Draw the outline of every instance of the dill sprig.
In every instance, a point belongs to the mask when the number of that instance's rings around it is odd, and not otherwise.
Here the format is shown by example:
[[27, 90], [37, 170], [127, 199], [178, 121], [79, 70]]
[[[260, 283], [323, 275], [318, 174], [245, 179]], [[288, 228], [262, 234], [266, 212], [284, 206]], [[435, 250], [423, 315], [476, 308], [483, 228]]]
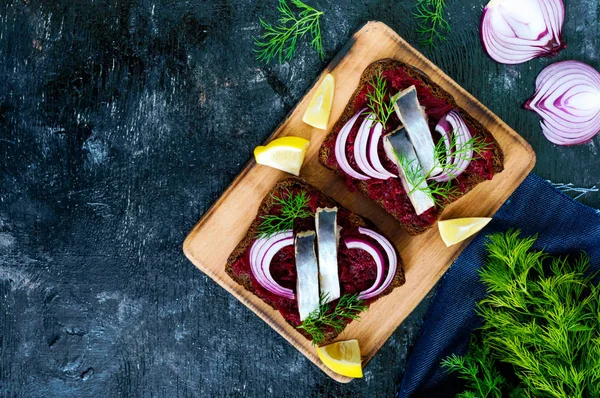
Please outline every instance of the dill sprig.
[[321, 59], [325, 58], [322, 43], [322, 38], [320, 24], [320, 18], [324, 13], [313, 8], [298, 0], [291, 0], [291, 2], [300, 12], [296, 15], [286, 0], [280, 0], [277, 9], [280, 14], [278, 21], [274, 24], [270, 24], [262, 19], [259, 20], [264, 31], [260, 37], [255, 39], [257, 58], [258, 60], [266, 63], [270, 62], [273, 58], [277, 58], [280, 63], [288, 61], [292, 58], [295, 52], [298, 39], [303, 38], [308, 32], [312, 38], [310, 44], [318, 53]]
[[[437, 207], [442, 207], [457, 198], [460, 193], [460, 189], [453, 184], [452, 180], [457, 177], [457, 164], [449, 162], [450, 158], [462, 160], [469, 162], [475, 159], [475, 155], [481, 156], [484, 152], [488, 150], [491, 144], [479, 136], [473, 137], [465, 143], [459, 145], [457, 141], [457, 135], [455, 131], [450, 134], [450, 154], [447, 150], [443, 139], [440, 139], [434, 147], [434, 156], [436, 166], [429, 170], [424, 170], [417, 159], [409, 160], [403, 154], [393, 151], [404, 171], [408, 184], [414, 188], [407, 194], [410, 195], [417, 191], [421, 191], [429, 197]], [[442, 167], [449, 176], [451, 180], [444, 182], [435, 182], [430, 180], [433, 172], [436, 167]], [[422, 186], [424, 182], [427, 182], [426, 186]]]
[[312, 343], [316, 345], [321, 344], [325, 341], [325, 336], [324, 329], [329, 326], [339, 333], [344, 329], [349, 320], [359, 320], [361, 312], [368, 310], [368, 307], [364, 304], [363, 300], [358, 299], [358, 294], [350, 295], [348, 294], [341, 297], [335, 307], [331, 308], [331, 306], [328, 302], [328, 294], [320, 296], [319, 308], [312, 312], [297, 328], [306, 331], [312, 338]]
[[437, 41], [443, 42], [447, 40], [446, 34], [450, 31], [450, 26], [445, 17], [446, 0], [417, 0], [415, 12], [413, 14], [417, 21], [418, 25], [417, 33], [419, 33], [421, 37], [421, 44], [425, 46], [435, 47]]
[[389, 117], [394, 113], [394, 108], [395, 96], [388, 95], [387, 85], [386, 81], [381, 70], [379, 70], [377, 75], [373, 76], [369, 83], [372, 89], [367, 92], [366, 97], [368, 101], [367, 106], [371, 111], [375, 118], [375, 122], [380, 122], [385, 129]]
[[280, 206], [280, 214], [270, 214], [261, 216], [262, 221], [258, 228], [258, 237], [263, 237], [267, 238], [282, 231], [293, 229], [295, 219], [302, 218], [313, 217], [314, 215], [308, 207], [310, 199], [304, 190], [294, 194], [288, 189], [279, 197], [270, 194], [274, 204]]
[[[504, 234], [493, 234], [487, 244], [488, 256], [485, 266], [479, 272], [481, 280], [487, 288], [488, 296], [477, 304], [477, 312], [483, 319], [483, 324], [478, 332], [480, 338], [471, 340], [467, 354], [461, 358], [455, 355], [445, 359], [441, 365], [447, 369], [458, 373], [459, 377], [467, 381], [467, 390], [461, 396], [495, 397], [514, 396], [514, 391], [519, 391], [518, 396], [573, 397], [600, 397], [600, 286], [594, 282], [596, 274], [589, 274], [589, 258], [584, 253], [575, 259], [566, 257], [555, 257], [540, 251], [532, 250], [536, 237], [521, 238], [519, 231], [509, 231]], [[506, 378], [500, 376], [500, 369], [504, 369]]]
[[[450, 135], [450, 140], [449, 144], [450, 152], [448, 152], [443, 139], [439, 140], [434, 149], [434, 157], [436, 160], [438, 166], [443, 168], [445, 172], [449, 175], [451, 179], [456, 178], [456, 174], [458, 167], [458, 163], [450, 162], [450, 158], [456, 159], [469, 162], [475, 159], [475, 155], [481, 156], [486, 151], [490, 149], [491, 144], [479, 136], [473, 137], [466, 142], [459, 144], [457, 140], [457, 135], [455, 130]], [[431, 177], [431, 172], [430, 172], [427, 178]]]
[[442, 362], [442, 367], [448, 371], [458, 373], [458, 377], [467, 381], [467, 387], [469, 390], [462, 395], [465, 397], [487, 397], [502, 398], [502, 392], [501, 388], [506, 384], [506, 380], [495, 367], [495, 361], [490, 358], [490, 347], [479, 345], [476, 338], [472, 337], [471, 342], [473, 349], [468, 356], [463, 357], [453, 354], [446, 358]]

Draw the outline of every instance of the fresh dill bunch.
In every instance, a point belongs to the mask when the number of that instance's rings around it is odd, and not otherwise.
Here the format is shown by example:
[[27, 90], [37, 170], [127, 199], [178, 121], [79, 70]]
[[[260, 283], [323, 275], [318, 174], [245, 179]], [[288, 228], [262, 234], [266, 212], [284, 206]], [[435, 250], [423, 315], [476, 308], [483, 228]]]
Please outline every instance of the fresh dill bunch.
[[274, 204], [280, 206], [280, 214], [270, 214], [261, 216], [262, 221], [258, 228], [258, 237], [267, 238], [282, 231], [293, 229], [295, 219], [302, 218], [313, 217], [314, 215], [308, 207], [310, 199], [305, 191], [301, 191], [294, 195], [289, 189], [287, 189], [279, 198], [271, 194]]
[[363, 300], [358, 299], [358, 294], [350, 295], [348, 294], [341, 297], [333, 310], [328, 302], [328, 295], [325, 294], [320, 296], [319, 304], [319, 308], [312, 312], [297, 328], [306, 331], [312, 338], [312, 343], [316, 345], [321, 344], [325, 341], [325, 336], [324, 329], [329, 326], [339, 333], [344, 329], [349, 320], [359, 320], [361, 312], [368, 310]]
[[421, 37], [421, 44], [425, 46], [435, 47], [437, 41], [443, 42], [447, 40], [446, 34], [451, 30], [450, 26], [445, 17], [446, 0], [417, 0], [414, 13], [413, 14], [417, 21], [418, 26], [417, 33], [419, 33]]
[[288, 61], [294, 56], [298, 39], [302, 38], [308, 33], [311, 38], [310, 44], [318, 53], [321, 59], [324, 59], [324, 53], [322, 45], [322, 39], [320, 23], [320, 18], [324, 13], [313, 8], [298, 0], [289, 0], [300, 12], [296, 15], [286, 0], [280, 0], [277, 9], [280, 14], [278, 21], [274, 24], [270, 24], [262, 19], [259, 20], [264, 31], [259, 38], [254, 38], [256, 47], [257, 59], [262, 62], [268, 63], [274, 58], [278, 59], [279, 64]]
[[368, 101], [367, 106], [375, 117], [375, 122], [381, 123], [384, 129], [390, 116], [395, 112], [394, 108], [395, 96], [388, 95], [387, 84], [380, 69], [375, 77], [374, 75], [368, 84], [373, 88], [367, 92], [366, 97]]
[[506, 387], [507, 382], [497, 369], [495, 360], [490, 355], [491, 351], [489, 346], [480, 345], [475, 337], [472, 337], [470, 343], [473, 348], [468, 356], [463, 357], [453, 354], [441, 361], [441, 366], [450, 372], [456, 372], [460, 378], [466, 381], [466, 387], [470, 390], [465, 392], [459, 396], [467, 397], [484, 397], [503, 398], [502, 389]]
[[[584, 253], [577, 258], [555, 257], [540, 251], [532, 250], [536, 237], [521, 238], [520, 232], [511, 230], [506, 233], [491, 235], [487, 245], [488, 257], [485, 265], [479, 272], [481, 280], [487, 288], [488, 296], [477, 304], [477, 312], [483, 319], [483, 325], [479, 328], [480, 339], [471, 341], [467, 354], [463, 357], [452, 356], [443, 361], [443, 366], [467, 381], [467, 392], [482, 397], [504, 396], [519, 390], [519, 396], [570, 397], [600, 397], [600, 287], [594, 281], [597, 274], [589, 274], [589, 259]], [[481, 378], [485, 374], [496, 375], [501, 367], [513, 374], [505, 379], [515, 381], [493, 384], [506, 395], [498, 395], [496, 390], [483, 394], [476, 387], [477, 383], [483, 383], [487, 388], [492, 386], [489, 378]], [[473, 363], [477, 364], [477, 374], [470, 369]]]

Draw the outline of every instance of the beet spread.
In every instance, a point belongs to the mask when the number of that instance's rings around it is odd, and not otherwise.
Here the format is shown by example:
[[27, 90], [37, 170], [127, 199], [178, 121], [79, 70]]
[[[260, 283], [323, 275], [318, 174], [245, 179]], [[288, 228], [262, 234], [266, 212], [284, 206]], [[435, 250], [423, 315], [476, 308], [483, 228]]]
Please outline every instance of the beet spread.
[[[383, 180], [373, 178], [365, 181], [368, 189], [369, 198], [375, 201], [381, 201], [386, 211], [397, 216], [404, 223], [424, 227], [431, 225], [438, 218], [439, 208], [433, 208], [420, 215], [416, 215], [414, 208], [403, 187], [401, 182], [398, 178]], [[382, 72], [387, 84], [387, 92], [396, 93], [413, 85], [415, 86], [420, 104], [424, 106], [430, 128], [433, 132], [440, 119], [454, 108], [443, 99], [436, 97], [428, 86], [424, 85], [422, 81], [409, 76], [402, 68]], [[475, 157], [464, 172], [453, 181], [461, 193], [468, 189], [465, 183], [471, 175], [477, 175], [489, 180], [493, 177], [492, 148]], [[360, 170], [354, 157], [354, 143], [360, 126], [365, 116], [360, 116], [354, 125], [348, 137], [346, 148], [346, 156], [351, 167], [356, 170]], [[323, 144], [329, 148], [330, 155], [326, 162], [329, 166], [334, 167], [343, 173], [342, 169], [338, 166], [334, 149], [338, 130]], [[378, 148], [379, 157], [384, 167], [391, 172], [397, 175], [398, 171], [396, 166], [386, 155], [381, 141]], [[367, 84], [355, 99], [355, 113], [366, 107], [367, 100], [366, 95], [372, 88]], [[394, 112], [389, 119], [384, 131], [384, 135], [397, 129], [401, 123]], [[355, 185], [359, 182], [346, 174], [346, 184], [351, 191], [357, 190]], [[470, 133], [473, 137], [482, 135], [467, 122]]]
[[[341, 295], [359, 293], [369, 288], [374, 284], [376, 277], [376, 266], [372, 257], [364, 251], [359, 249], [348, 249], [344, 243], [345, 239], [356, 237], [374, 244], [381, 252], [385, 253], [383, 249], [376, 241], [365, 235], [358, 232], [358, 228], [350, 223], [347, 209], [338, 208], [337, 222], [341, 228], [338, 252], [339, 275]], [[258, 283], [251, 270], [249, 256], [253, 241], [240, 258], [233, 263], [232, 270], [238, 277], [247, 276], [250, 280], [257, 296], [276, 307], [287, 321], [296, 327], [301, 324], [296, 300], [289, 299], [275, 295], [265, 289]], [[270, 272], [277, 283], [284, 287], [292, 289], [295, 293], [296, 285], [296, 274], [294, 246], [288, 246], [279, 251], [273, 259], [270, 266]], [[315, 229], [314, 217], [295, 220], [294, 233]], [[317, 211], [319, 194], [312, 192], [306, 192], [310, 197], [309, 207], [313, 213]], [[273, 207], [272, 211], [275, 215], [280, 209]], [[389, 266], [386, 262], [384, 272], [384, 276]], [[367, 300], [366, 305], [375, 299]]]

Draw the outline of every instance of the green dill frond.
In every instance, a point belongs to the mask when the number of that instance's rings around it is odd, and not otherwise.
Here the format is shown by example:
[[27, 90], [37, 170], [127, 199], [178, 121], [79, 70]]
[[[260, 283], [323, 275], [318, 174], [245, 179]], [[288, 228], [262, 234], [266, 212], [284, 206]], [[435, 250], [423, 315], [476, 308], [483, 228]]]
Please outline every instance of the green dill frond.
[[456, 372], [459, 378], [467, 381], [466, 387], [470, 390], [464, 391], [462, 396], [486, 397], [503, 398], [502, 391], [508, 383], [496, 368], [496, 360], [492, 358], [489, 346], [480, 345], [474, 336], [471, 340], [469, 348], [469, 355], [463, 357], [453, 354], [441, 361], [441, 366], [449, 372]]
[[312, 336], [313, 344], [317, 345], [323, 343], [325, 339], [324, 329], [329, 326], [339, 333], [344, 329], [349, 320], [359, 320], [361, 312], [368, 310], [368, 307], [364, 304], [363, 300], [358, 299], [358, 294], [352, 295], [345, 295], [341, 297], [335, 307], [332, 309], [327, 295], [321, 295], [319, 308], [311, 313], [297, 328], [302, 329]]
[[[434, 148], [434, 157], [436, 162], [436, 166], [443, 168], [452, 179], [456, 177], [455, 172], [457, 173], [457, 164], [454, 163], [454, 160], [470, 162], [474, 160], [477, 156], [481, 156], [491, 148], [492, 144], [488, 142], [480, 136], [471, 137], [466, 143], [458, 143], [457, 132], [453, 131], [449, 136], [449, 145], [450, 151], [448, 151], [443, 138], [438, 141]], [[428, 176], [428, 179], [431, 175], [431, 171]]]
[[279, 214], [272, 214], [261, 216], [262, 221], [258, 228], [258, 237], [262, 238], [266, 238], [283, 231], [293, 229], [294, 224], [294, 220], [304, 218], [313, 217], [314, 215], [308, 207], [310, 199], [304, 190], [294, 195], [291, 191], [287, 190], [279, 197], [271, 195], [273, 201], [276, 206], [280, 206]]
[[450, 31], [451, 29], [449, 24], [445, 17], [445, 12], [447, 5], [446, 0], [417, 0], [414, 13], [413, 14], [417, 21], [418, 27], [417, 32], [421, 37], [421, 44], [430, 47], [435, 47], [437, 41], [443, 42], [447, 40], [446, 36]]
[[325, 58], [322, 43], [322, 38], [320, 24], [320, 18], [324, 13], [313, 8], [298, 0], [291, 0], [291, 3], [299, 10], [298, 15], [295, 14], [286, 0], [279, 0], [279, 4], [277, 8], [280, 14], [278, 21], [274, 25], [260, 19], [260, 23], [263, 29], [262, 35], [258, 38], [254, 39], [256, 47], [257, 59], [262, 62], [268, 63], [275, 58], [281, 63], [288, 61], [292, 58], [295, 52], [298, 39], [302, 39], [305, 35], [309, 34], [311, 38], [310, 44], [318, 53], [321, 59]]
[[388, 120], [395, 111], [394, 108], [395, 96], [391, 96], [388, 92], [386, 80], [384, 79], [382, 71], [380, 69], [377, 74], [370, 80], [369, 84], [372, 89], [367, 92], [366, 97], [368, 101], [367, 106], [375, 117], [375, 122], [380, 122], [385, 129]]
[[[597, 274], [589, 273], [589, 257], [583, 254], [575, 258], [553, 256], [533, 248], [537, 237], [521, 237], [519, 231], [510, 230], [506, 233], [491, 235], [486, 246], [488, 253], [487, 261], [479, 273], [482, 281], [487, 288], [488, 296], [477, 304], [477, 313], [484, 321], [478, 332], [481, 338], [472, 341], [465, 357], [451, 356], [442, 361], [442, 366], [467, 381], [465, 392], [480, 397], [515, 396], [582, 397], [600, 396], [600, 287], [594, 282]], [[485, 380], [486, 387], [500, 367], [510, 370], [512, 381], [498, 384], [500, 395], [480, 389], [481, 380]], [[486, 352], [487, 361], [481, 361], [481, 352]]]

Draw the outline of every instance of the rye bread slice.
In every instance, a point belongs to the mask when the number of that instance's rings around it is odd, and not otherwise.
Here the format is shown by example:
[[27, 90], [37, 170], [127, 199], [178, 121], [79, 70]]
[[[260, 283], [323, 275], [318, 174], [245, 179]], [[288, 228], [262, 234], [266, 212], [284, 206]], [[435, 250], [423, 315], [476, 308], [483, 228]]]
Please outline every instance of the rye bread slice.
[[[262, 220], [261, 216], [270, 214], [273, 207], [275, 205], [273, 197], [278, 197], [287, 190], [300, 189], [305, 191], [310, 194], [318, 196], [318, 207], [338, 207], [338, 211], [345, 208], [331, 198], [303, 180], [296, 177], [291, 177], [280, 181], [271, 189], [260, 204], [257, 215], [248, 230], [245, 236], [229, 256], [225, 269], [228, 275], [235, 281], [253, 294], [257, 294], [248, 275], [236, 275], [232, 268], [233, 264], [249, 250], [257, 235], [258, 228]], [[397, 270], [391, 285], [379, 296], [373, 300], [369, 300], [369, 305], [379, 298], [392, 292], [394, 288], [403, 285], [405, 281], [404, 266], [400, 255], [396, 252], [398, 260]], [[381, 233], [372, 222], [352, 212], [349, 212], [348, 219], [353, 226], [366, 227], [375, 231]], [[332, 331], [327, 333], [323, 345], [328, 344], [334, 340], [341, 332]], [[301, 329], [295, 329], [301, 334], [310, 341], [312, 337]], [[277, 310], [274, 304], [268, 300], [260, 298], [267, 304]], [[294, 325], [286, 320], [292, 327]], [[345, 264], [339, 264], [340, 268]]]
[[[401, 68], [410, 76], [423, 82], [431, 91], [432, 95], [443, 100], [458, 110], [467, 125], [477, 131], [481, 136], [486, 138], [491, 144], [493, 153], [492, 158], [492, 167], [494, 175], [501, 172], [504, 168], [504, 155], [502, 149], [489, 130], [457, 104], [453, 96], [429, 78], [425, 73], [410, 65], [390, 58], [377, 61], [371, 64], [364, 70], [357, 88], [351, 97], [344, 111], [324, 141], [328, 141], [336, 136], [349, 119], [355, 115], [355, 101], [362, 90], [379, 72]], [[328, 147], [322, 145], [319, 152], [319, 162], [327, 168], [340, 175], [346, 177], [346, 174], [335, 165], [328, 165], [327, 160], [335, 154]], [[401, 222], [401, 214], [387, 212], [395, 218], [410, 235], [418, 235], [431, 228], [433, 224], [424, 227], [418, 225]], [[465, 190], [451, 201], [454, 202], [474, 188], [478, 184], [487, 180], [482, 175], [468, 174], [464, 185]], [[368, 197], [368, 188], [366, 182], [355, 180], [358, 190]], [[382, 200], [374, 201], [385, 210]], [[441, 214], [443, 209], [438, 209], [438, 218]]]

